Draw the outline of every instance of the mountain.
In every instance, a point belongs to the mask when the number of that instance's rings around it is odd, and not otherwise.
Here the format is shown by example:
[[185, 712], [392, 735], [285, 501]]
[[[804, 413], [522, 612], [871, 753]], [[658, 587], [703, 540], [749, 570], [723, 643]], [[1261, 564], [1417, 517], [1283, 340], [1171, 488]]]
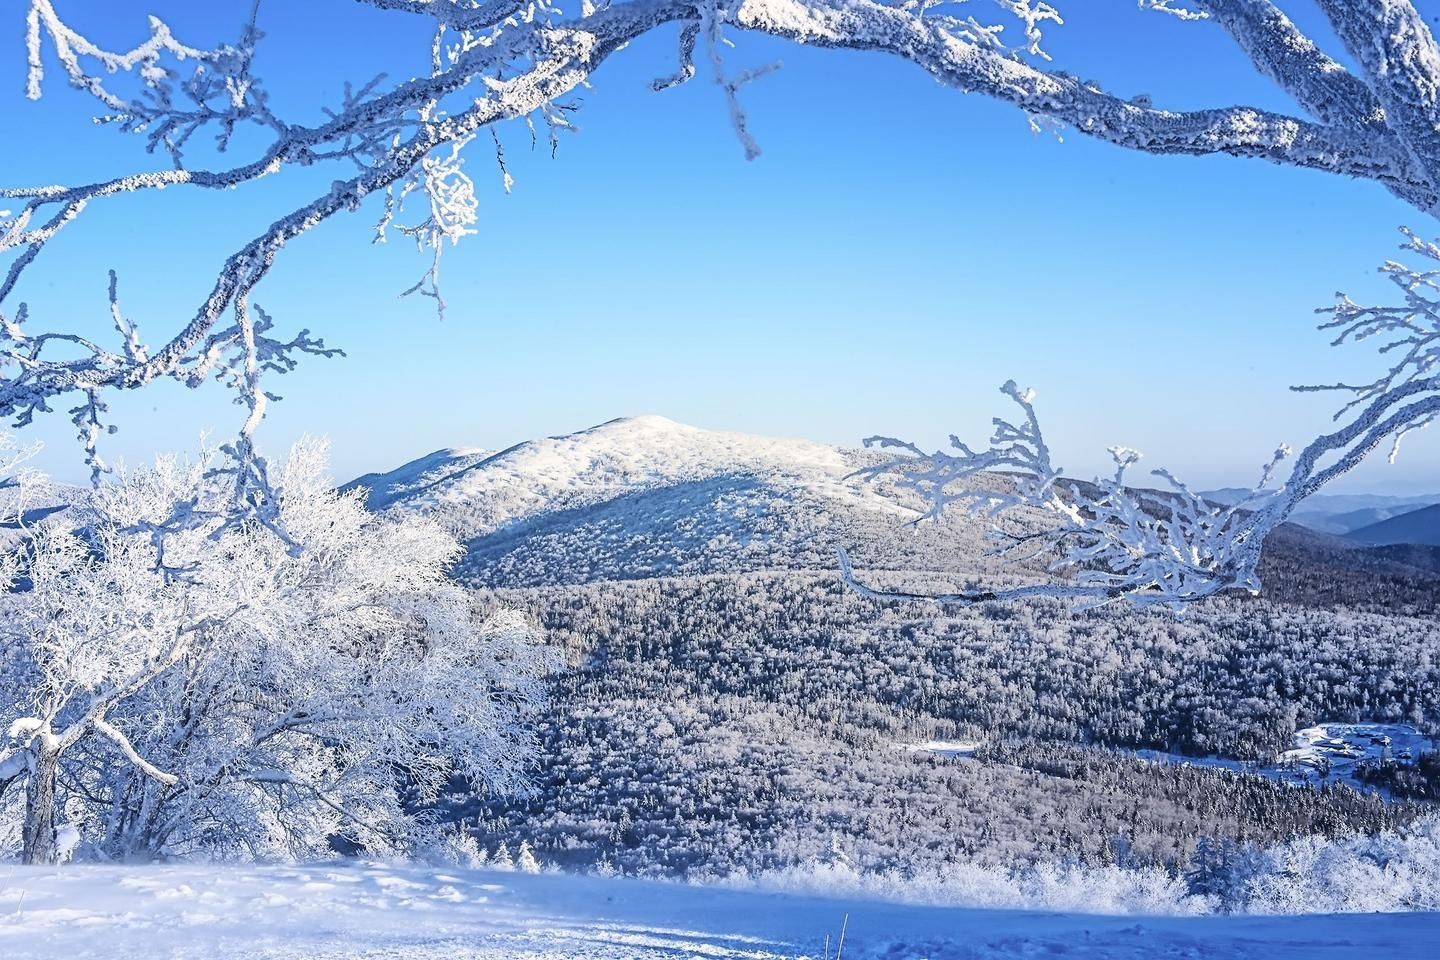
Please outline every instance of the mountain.
[[[1291, 516], [1292, 521], [1320, 532], [1338, 535], [1342, 535], [1419, 508], [1440, 503], [1440, 494], [1413, 496], [1396, 496], [1361, 494], [1318, 494], [1305, 499]], [[1202, 492], [1202, 496], [1217, 503], [1232, 504], [1246, 498], [1252, 491], [1242, 488], [1223, 488]]]
[[[887, 584], [946, 590], [967, 581], [1006, 582], [1047, 577], [1042, 562], [1016, 567], [992, 558], [986, 525], [958, 510], [938, 522], [913, 524], [920, 502], [886, 478], [869, 484], [854, 477], [856, 469], [884, 461], [884, 454], [805, 441], [700, 429], [654, 415], [611, 420], [576, 433], [524, 442], [493, 454], [472, 447], [440, 450], [388, 472], [366, 475], [344, 486], [369, 490], [369, 508], [419, 511], [444, 524], [467, 548], [455, 576], [479, 588], [534, 587], [650, 578], [788, 570], [834, 572], [836, 548], [845, 545], [858, 564]], [[1301, 603], [1364, 603], [1375, 595], [1404, 608], [1429, 601], [1428, 588], [1412, 590], [1414, 575], [1436, 569], [1428, 556], [1393, 556], [1289, 523], [1273, 536], [1261, 573], [1272, 593]], [[1340, 507], [1383, 500], [1343, 494], [1332, 499]], [[1008, 481], [994, 476], [978, 480], [980, 486], [1003, 489]], [[1019, 522], [1044, 520], [1018, 510]]]
[[378, 512], [399, 501], [423, 495], [430, 487], [443, 482], [486, 459], [491, 453], [479, 448], [449, 448], [439, 450], [405, 464], [389, 472], [367, 474], [341, 486], [342, 492], [360, 488], [367, 490], [367, 504], [370, 509]]
[[[1223, 596], [1188, 609], [1183, 618], [1116, 605], [1086, 612], [1054, 600], [955, 608], [863, 600], [837, 580], [835, 546], [849, 546], [861, 573], [881, 585], [934, 590], [1049, 576], [1042, 563], [1008, 567], [990, 555], [984, 524], [961, 513], [915, 525], [917, 501], [887, 480], [866, 484], [852, 475], [882, 455], [814, 443], [704, 430], [647, 415], [497, 451], [440, 451], [391, 472], [359, 479], [373, 509], [420, 511], [450, 528], [467, 546], [457, 571], [482, 611], [503, 605], [527, 611], [570, 665], [549, 680], [551, 706], [539, 724], [534, 795], [513, 799], [457, 788], [442, 807], [489, 846], [528, 840], [548, 862], [641, 874], [706, 876], [847, 858], [862, 868], [911, 870], [960, 861], [1002, 866], [1035, 859], [1132, 860], [1181, 870], [1198, 837], [1263, 839], [1381, 829], [1413, 818], [1419, 808], [1357, 793], [1302, 790], [1256, 776], [1136, 759], [1135, 749], [1272, 762], [1301, 726], [1369, 718], [1433, 725], [1440, 717], [1434, 624], [1440, 580], [1414, 551], [1364, 546], [1288, 523], [1271, 535], [1261, 565], [1265, 597]], [[916, 745], [963, 742], [966, 750], [948, 753]]]
[[1400, 544], [1412, 544], [1440, 546], [1440, 505], [1434, 505], [1404, 513], [1354, 530], [1346, 534], [1347, 539], [1360, 543], [1374, 546]]
[[465, 544], [467, 551], [456, 576], [482, 586], [536, 586], [646, 577], [786, 569], [834, 569], [837, 546], [859, 547], [859, 557], [900, 569], [951, 570], [957, 553], [985, 571], [999, 566], [985, 559], [987, 544], [984, 527], [961, 516], [944, 524], [907, 527], [917, 505], [886, 482], [867, 484], [851, 477], [855, 470], [884, 459], [878, 455], [801, 440], [776, 439], [694, 428], [655, 415], [613, 420], [573, 434], [524, 442], [496, 454], [437, 452], [390, 473], [363, 477], [345, 486], [370, 488], [370, 508], [416, 510], [437, 519]]

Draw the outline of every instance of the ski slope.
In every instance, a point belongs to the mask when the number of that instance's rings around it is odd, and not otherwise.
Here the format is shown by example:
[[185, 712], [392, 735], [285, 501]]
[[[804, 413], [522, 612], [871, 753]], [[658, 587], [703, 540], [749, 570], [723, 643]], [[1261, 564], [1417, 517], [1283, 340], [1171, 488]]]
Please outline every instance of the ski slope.
[[832, 958], [844, 923], [846, 960], [989, 960], [993, 958], [1249, 958], [1323, 960], [1433, 957], [1440, 940], [1440, 916], [1428, 914], [1249, 917], [1145, 917], [945, 908], [828, 899], [633, 880], [358, 863], [334, 863], [295, 867], [203, 866], [68, 866], [56, 869], [0, 867], [0, 957], [30, 960], [202, 958], [206, 960], [325, 960], [330, 957], [411, 960], [594, 958], [598, 960], [762, 960], [824, 956], [827, 934]]

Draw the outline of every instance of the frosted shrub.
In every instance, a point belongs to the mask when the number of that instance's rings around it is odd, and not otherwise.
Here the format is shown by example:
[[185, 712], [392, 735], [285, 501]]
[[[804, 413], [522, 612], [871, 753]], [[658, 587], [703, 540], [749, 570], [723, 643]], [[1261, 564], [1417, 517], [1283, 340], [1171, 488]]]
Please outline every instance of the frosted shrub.
[[431, 859], [439, 863], [471, 869], [483, 868], [488, 862], [489, 854], [472, 833], [461, 826], [456, 825], [442, 831], [429, 852]]
[[1269, 851], [1259, 873], [1250, 879], [1248, 911], [1258, 913], [1326, 913], [1420, 911], [1440, 911], [1440, 817], [1429, 817], [1405, 832], [1327, 842], [1305, 837]]
[[1333, 840], [1306, 838], [1267, 850], [1237, 849], [1226, 868], [1237, 872], [1233, 885], [1243, 890], [1236, 902], [1224, 903], [1216, 896], [1192, 893], [1182, 879], [1155, 867], [1091, 866], [1065, 862], [1045, 862], [1009, 871], [962, 862], [912, 872], [855, 870], [821, 862], [749, 874], [738, 873], [713, 882], [723, 886], [839, 898], [863, 898], [928, 905], [1039, 909], [1107, 914], [1190, 915], [1224, 912], [1304, 914], [1308, 913], [1440, 911], [1440, 817], [1429, 817], [1402, 831]]
[[1044, 863], [1024, 871], [1019, 879], [1024, 905], [1039, 908], [1099, 913], [1184, 914], [1209, 912], [1211, 904], [1207, 898], [1189, 896], [1184, 882], [1159, 869], [1109, 866], [1091, 867], [1077, 865]]

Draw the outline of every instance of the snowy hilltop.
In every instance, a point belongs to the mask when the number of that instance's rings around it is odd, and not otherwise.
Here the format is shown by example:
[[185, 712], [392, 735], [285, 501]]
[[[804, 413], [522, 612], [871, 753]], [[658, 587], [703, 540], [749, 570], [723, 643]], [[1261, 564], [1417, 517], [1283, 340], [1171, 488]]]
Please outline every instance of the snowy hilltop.
[[[468, 547], [457, 575], [484, 585], [539, 585], [674, 574], [733, 572], [780, 567], [822, 569], [834, 567], [836, 547], [862, 541], [900, 542], [905, 523], [914, 517], [914, 504], [888, 486], [862, 483], [851, 474], [877, 458], [870, 454], [803, 440], [776, 439], [701, 429], [654, 415], [614, 420], [565, 436], [533, 440], [490, 455], [472, 449], [440, 450], [388, 473], [367, 475], [346, 486], [368, 488], [370, 508], [416, 511], [438, 520]], [[911, 549], [954, 552], [974, 558], [985, 553], [984, 526], [957, 516], [942, 538], [923, 528], [907, 539]]]
[[[883, 454], [808, 441], [702, 429], [654, 415], [615, 419], [568, 435], [526, 441], [496, 453], [469, 446], [438, 450], [388, 472], [367, 474], [344, 487], [365, 490], [371, 510], [415, 511], [438, 521], [467, 546], [456, 576], [478, 587], [526, 587], [675, 576], [790, 570], [834, 571], [837, 547], [849, 548], [859, 564], [906, 582], [1011, 582], [1046, 578], [1043, 562], [1011, 567], [994, 558], [986, 523], [957, 509], [937, 521], [913, 524], [924, 504], [888, 477], [862, 481], [855, 471], [887, 459]], [[1355, 573], [1409, 579], [1432, 570], [1437, 557], [1398, 554], [1287, 524], [1272, 537], [1273, 553], [1295, 559], [1282, 570], [1262, 570], [1272, 591], [1344, 592]], [[1009, 490], [1010, 482], [1001, 475], [976, 477], [977, 489]], [[1020, 530], [1038, 514], [1014, 511]]]

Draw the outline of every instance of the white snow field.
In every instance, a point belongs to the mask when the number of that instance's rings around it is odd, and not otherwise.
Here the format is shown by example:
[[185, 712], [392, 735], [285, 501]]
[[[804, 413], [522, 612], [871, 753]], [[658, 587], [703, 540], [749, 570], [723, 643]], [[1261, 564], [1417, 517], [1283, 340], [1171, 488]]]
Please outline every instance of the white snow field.
[[743, 472], [776, 475], [803, 482], [830, 497], [849, 502], [857, 500], [881, 509], [898, 510], [862, 485], [845, 482], [855, 466], [841, 449], [812, 441], [771, 438], [697, 428], [652, 415], [616, 419], [567, 435], [527, 441], [491, 455], [472, 447], [437, 451], [385, 474], [369, 474], [346, 485], [370, 488], [370, 508], [379, 510], [398, 502], [411, 509], [441, 513], [460, 505], [470, 514], [479, 534], [541, 511], [597, 502], [679, 480], [695, 481]]
[[54, 868], [0, 867], [0, 958], [226, 959], [513, 958], [601, 958], [609, 960], [822, 958], [835, 955], [843, 922], [845, 960], [987, 960], [991, 958], [1249, 958], [1323, 960], [1334, 958], [1434, 958], [1440, 945], [1440, 915], [1426, 913], [1247, 917], [1139, 917], [913, 906], [618, 879], [359, 863], [294, 866], [69, 866]]
[[931, 740], [922, 742], [902, 745], [912, 753], [925, 753], [940, 757], [948, 758], [967, 757], [971, 755], [983, 745], [979, 741], [967, 740]]

